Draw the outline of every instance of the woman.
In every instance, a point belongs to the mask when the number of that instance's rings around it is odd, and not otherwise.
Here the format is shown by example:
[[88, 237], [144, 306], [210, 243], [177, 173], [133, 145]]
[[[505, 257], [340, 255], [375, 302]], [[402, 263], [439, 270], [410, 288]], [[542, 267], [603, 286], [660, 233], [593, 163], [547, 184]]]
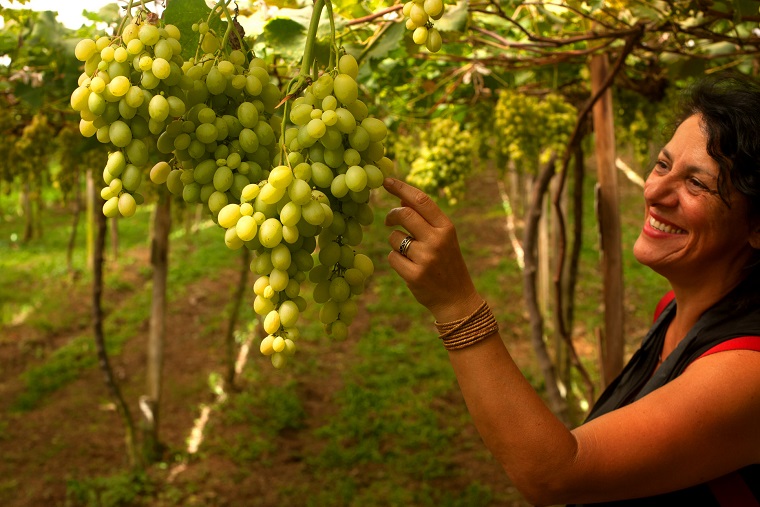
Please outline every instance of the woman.
[[661, 151], [643, 190], [647, 215], [633, 250], [637, 259], [668, 279], [672, 287], [671, 301], [664, 300], [652, 329], [619, 378], [605, 391], [585, 423], [571, 432], [551, 413], [517, 368], [496, 328], [495, 321], [474, 286], [463, 260], [453, 225], [427, 195], [397, 180], [387, 179], [384, 187], [402, 203], [387, 214], [386, 225], [406, 229], [391, 232], [389, 264], [406, 282], [416, 299], [433, 313], [470, 412], [482, 438], [516, 486], [533, 505], [568, 503], [616, 505], [759, 505], [760, 491], [760, 301], [760, 269], [756, 269], [760, 236], [760, 87], [743, 78], [723, 78], [705, 81], [694, 89], [673, 137]]

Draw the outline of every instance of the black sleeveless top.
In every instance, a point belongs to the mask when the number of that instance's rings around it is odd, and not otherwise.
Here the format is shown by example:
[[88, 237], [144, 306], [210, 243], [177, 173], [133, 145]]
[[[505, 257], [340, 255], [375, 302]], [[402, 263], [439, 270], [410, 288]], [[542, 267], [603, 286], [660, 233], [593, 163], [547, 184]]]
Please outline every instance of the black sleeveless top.
[[[675, 313], [676, 303], [672, 300], [658, 317], [637, 351], [618, 377], [606, 388], [590, 412], [587, 421], [631, 403], [671, 381], [681, 374], [689, 364], [709, 349], [729, 339], [744, 336], [760, 336], [760, 275], [753, 273], [724, 298], [705, 312], [694, 326], [654, 374], [664, 342], [666, 330]], [[747, 505], [731, 499], [736, 490], [740, 490], [752, 505], [760, 505], [760, 464], [755, 464], [712, 482], [657, 496], [622, 501], [588, 504], [598, 507], [658, 507], [663, 506], [720, 507]]]

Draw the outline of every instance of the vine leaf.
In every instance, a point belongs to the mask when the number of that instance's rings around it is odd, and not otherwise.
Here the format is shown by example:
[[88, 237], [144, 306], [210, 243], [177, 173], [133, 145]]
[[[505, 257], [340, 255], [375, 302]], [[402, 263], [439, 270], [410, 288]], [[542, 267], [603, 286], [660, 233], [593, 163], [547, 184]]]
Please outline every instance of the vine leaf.
[[290, 18], [276, 18], [271, 20], [265, 25], [263, 36], [259, 40], [264, 39], [269, 47], [276, 48], [279, 55], [287, 59], [298, 60], [303, 53], [306, 37], [306, 29], [302, 24]]
[[[171, 0], [168, 4], [163, 16], [165, 22], [177, 26], [182, 34], [182, 58], [189, 59], [195, 56], [197, 44], [193, 43], [193, 39], [197, 39], [198, 35], [192, 31], [192, 25], [202, 21], [206, 21], [209, 17], [211, 10], [206, 4], [204, 0]], [[218, 16], [214, 16], [209, 22], [209, 26], [221, 37], [225, 32], [227, 24], [226, 21], [222, 21]]]
[[468, 15], [469, 0], [459, 0], [455, 6], [446, 5], [445, 12], [441, 19], [434, 22], [434, 26], [440, 31], [445, 32], [463, 32], [466, 26]]
[[373, 44], [370, 50], [366, 53], [365, 58], [370, 59], [375, 59], [384, 58], [392, 51], [398, 48], [406, 32], [406, 28], [403, 23], [393, 23]]

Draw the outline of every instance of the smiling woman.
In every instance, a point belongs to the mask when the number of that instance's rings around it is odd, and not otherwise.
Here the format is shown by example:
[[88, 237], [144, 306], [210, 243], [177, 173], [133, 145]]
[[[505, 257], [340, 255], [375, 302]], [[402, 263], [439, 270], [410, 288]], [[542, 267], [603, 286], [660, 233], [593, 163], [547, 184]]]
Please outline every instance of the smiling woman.
[[[662, 150], [645, 186], [646, 216], [634, 250], [638, 260], [667, 277], [673, 289], [658, 306], [653, 327], [619, 377], [603, 392], [585, 423], [571, 432], [551, 413], [520, 372], [508, 352], [509, 336], [502, 338], [467, 272], [453, 225], [427, 195], [397, 180], [386, 180], [385, 188], [402, 202], [388, 213], [385, 224], [405, 229], [391, 232], [389, 262], [420, 302], [433, 314], [471, 415], [483, 439], [517, 487], [535, 506], [564, 503], [618, 506], [759, 506], [760, 498], [760, 352], [760, 200], [760, 86], [746, 77], [712, 77], [694, 87], [672, 138]], [[446, 346], [455, 332], [458, 347]]]

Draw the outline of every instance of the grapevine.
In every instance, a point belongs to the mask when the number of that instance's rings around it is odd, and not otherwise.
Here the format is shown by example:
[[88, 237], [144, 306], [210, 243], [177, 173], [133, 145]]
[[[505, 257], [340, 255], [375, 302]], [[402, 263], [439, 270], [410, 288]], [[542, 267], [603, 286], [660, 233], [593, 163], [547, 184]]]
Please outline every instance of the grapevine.
[[[266, 62], [247, 50], [240, 25], [226, 11], [227, 0], [219, 2], [231, 28], [221, 35], [209, 26], [210, 18], [193, 24], [198, 43], [194, 58], [183, 60], [180, 29], [141, 9], [116, 36], [80, 40], [75, 56], [84, 63], [84, 71], [71, 97], [71, 106], [80, 113], [80, 132], [110, 146], [104, 173], [105, 216], [133, 216], [145, 183], [162, 185], [189, 204], [200, 203], [224, 232], [224, 242], [229, 249], [248, 248], [255, 254], [250, 267], [258, 276], [253, 287], [255, 312], [262, 317], [265, 336], [259, 349], [279, 369], [293, 353], [298, 335], [297, 320], [308, 304], [300, 289], [307, 279], [314, 283], [313, 300], [322, 306], [318, 315], [327, 333], [338, 339], [345, 338], [358, 307], [351, 297], [361, 294], [375, 267], [369, 257], [355, 251], [362, 241], [363, 229], [375, 220], [369, 204], [371, 191], [379, 187], [393, 164], [385, 155], [386, 124], [370, 115], [357, 87], [358, 61], [333, 44], [329, 67], [322, 71], [312, 66], [315, 29], [307, 39], [301, 72], [288, 84], [285, 95], [271, 82]], [[317, 1], [312, 20], [314, 29], [325, 3]]]

